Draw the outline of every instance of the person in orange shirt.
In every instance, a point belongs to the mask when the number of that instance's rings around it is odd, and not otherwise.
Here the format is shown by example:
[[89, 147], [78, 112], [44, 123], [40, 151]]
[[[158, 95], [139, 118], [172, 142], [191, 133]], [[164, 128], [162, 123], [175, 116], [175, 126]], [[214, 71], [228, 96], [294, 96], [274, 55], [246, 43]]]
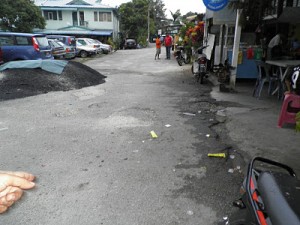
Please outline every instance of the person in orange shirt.
[[156, 48], [155, 61], [156, 59], [156, 58], [160, 59], [159, 56], [161, 52], [161, 46], [160, 35], [158, 35], [156, 39]]

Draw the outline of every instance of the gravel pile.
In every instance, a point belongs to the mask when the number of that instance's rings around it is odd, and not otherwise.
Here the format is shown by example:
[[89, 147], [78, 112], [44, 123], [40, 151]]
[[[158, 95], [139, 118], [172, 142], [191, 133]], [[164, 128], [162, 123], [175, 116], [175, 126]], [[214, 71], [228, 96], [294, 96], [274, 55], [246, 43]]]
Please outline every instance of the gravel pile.
[[106, 76], [105, 76], [91, 68], [79, 62], [71, 61], [70, 60], [64, 69], [63, 73], [59, 75], [45, 71], [41, 69], [11, 69], [0, 72], [0, 101], [26, 97], [56, 91], [67, 91], [100, 84], [104, 83]]

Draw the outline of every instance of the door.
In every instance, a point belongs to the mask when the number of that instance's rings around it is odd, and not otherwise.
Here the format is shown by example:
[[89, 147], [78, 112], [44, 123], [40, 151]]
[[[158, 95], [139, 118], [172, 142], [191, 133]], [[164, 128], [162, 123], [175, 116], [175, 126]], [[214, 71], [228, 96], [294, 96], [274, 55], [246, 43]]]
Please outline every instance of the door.
[[80, 22], [80, 26], [85, 26], [84, 19], [84, 13], [85, 12], [81, 11], [79, 13]]
[[78, 26], [78, 23], [77, 12], [72, 12], [73, 26]]

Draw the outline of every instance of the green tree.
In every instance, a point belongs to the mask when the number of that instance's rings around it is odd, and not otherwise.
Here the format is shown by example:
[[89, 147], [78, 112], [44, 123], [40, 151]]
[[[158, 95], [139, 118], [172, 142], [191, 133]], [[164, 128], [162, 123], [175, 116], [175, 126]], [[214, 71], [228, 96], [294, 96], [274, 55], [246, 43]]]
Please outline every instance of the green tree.
[[43, 29], [46, 23], [41, 13], [40, 9], [36, 6], [32, 0], [1, 0], [0, 15], [0, 28], [5, 31], [24, 32], [32, 32], [33, 28], [38, 28]]
[[155, 32], [156, 32], [160, 29], [162, 29], [165, 24], [167, 20], [165, 13], [166, 9], [165, 10], [165, 5], [162, 0], [158, 0], [154, 1], [154, 9], [153, 7], [154, 18]]
[[170, 12], [173, 19], [173, 23], [178, 22], [179, 22], [179, 21], [181, 18], [181, 13], [179, 8], [174, 14], [171, 10]]
[[[156, 13], [155, 9], [156, 5], [153, 0], [133, 0], [130, 2], [121, 4], [119, 8], [120, 22], [120, 29], [124, 37], [131, 37], [137, 39], [138, 43], [142, 44], [146, 44], [148, 29], [148, 10], [150, 17], [150, 34], [154, 34], [156, 32], [155, 19]], [[158, 3], [161, 5], [163, 3]], [[159, 16], [161, 13], [159, 11]]]
[[136, 38], [136, 39], [141, 35], [145, 35], [146, 38], [147, 34], [147, 21], [148, 5], [146, 0], [133, 0], [133, 1], [126, 3], [122, 4], [119, 8], [120, 20], [120, 28], [125, 37], [129, 37]]

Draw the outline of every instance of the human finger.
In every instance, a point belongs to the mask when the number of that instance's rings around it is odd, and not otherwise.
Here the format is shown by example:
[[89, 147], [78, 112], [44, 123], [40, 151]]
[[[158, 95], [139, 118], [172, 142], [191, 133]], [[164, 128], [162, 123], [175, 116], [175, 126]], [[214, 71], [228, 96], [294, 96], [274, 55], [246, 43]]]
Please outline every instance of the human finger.
[[7, 196], [12, 193], [13, 193], [17, 196], [16, 197], [20, 198], [20, 196], [23, 192], [22, 189], [21, 189], [18, 187], [9, 186], [7, 187], [0, 192], [0, 198], [4, 197], [2, 196]]
[[0, 171], [0, 173], [12, 175], [20, 177], [30, 181], [33, 181], [35, 178], [36, 177], [32, 174], [26, 172], [20, 171]]
[[11, 186], [5, 189], [5, 190], [1, 192], [0, 199], [0, 205], [3, 205], [8, 207], [10, 206], [16, 201], [20, 199], [23, 193], [23, 190], [17, 187], [11, 187]]
[[4, 206], [5, 205], [0, 205], [0, 214], [5, 212], [6, 210], [7, 212], [8, 207]]
[[35, 185], [36, 184], [28, 180], [27, 179], [12, 175], [6, 174], [0, 174], [0, 192], [4, 190], [8, 187], [11, 186], [18, 187], [24, 189], [30, 189], [34, 187]]
[[10, 194], [9, 196], [4, 196], [0, 198], [0, 205], [4, 206], [9, 207], [16, 201], [14, 201], [15, 197], [14, 194]]

